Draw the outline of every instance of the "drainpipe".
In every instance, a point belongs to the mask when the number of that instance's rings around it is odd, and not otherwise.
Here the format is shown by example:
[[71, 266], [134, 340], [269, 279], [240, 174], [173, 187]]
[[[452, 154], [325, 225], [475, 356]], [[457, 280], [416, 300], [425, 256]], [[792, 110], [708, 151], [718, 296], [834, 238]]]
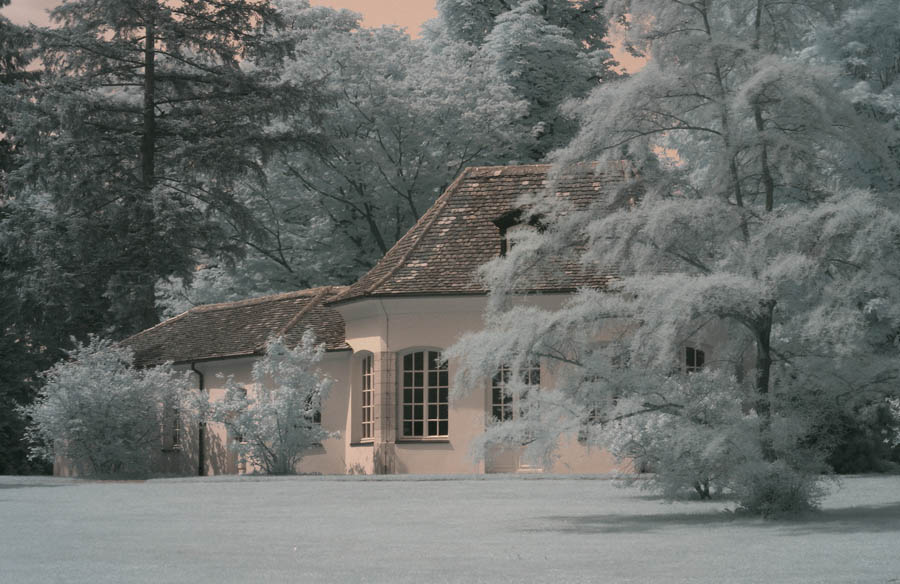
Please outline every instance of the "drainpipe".
[[[199, 423], [198, 432], [198, 476], [205, 476], [205, 421], [201, 419]], [[205, 391], [204, 374], [195, 367], [196, 363], [192, 361], [190, 369], [198, 375], [198, 389], [201, 394]]]

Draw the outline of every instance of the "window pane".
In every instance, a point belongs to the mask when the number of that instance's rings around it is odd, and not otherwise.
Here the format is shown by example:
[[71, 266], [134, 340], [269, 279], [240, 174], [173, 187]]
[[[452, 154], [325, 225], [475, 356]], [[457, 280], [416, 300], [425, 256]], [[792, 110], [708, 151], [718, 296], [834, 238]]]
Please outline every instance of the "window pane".
[[413, 435], [413, 427], [412, 422], [408, 421], [404, 421], [403, 426], [403, 435], [405, 436], [409, 436]]
[[423, 422], [419, 421], [417, 421], [413, 423], [413, 435], [418, 436], [423, 436]]
[[424, 370], [424, 352], [418, 352], [413, 354], [414, 358], [414, 370]]
[[404, 365], [404, 370], [411, 370], [413, 367], [413, 354], [409, 354], [404, 356], [404, 360], [403, 367]]
[[438, 417], [441, 419], [447, 419], [448, 417], [448, 405], [446, 404], [441, 404], [439, 407], [439, 413]]
[[410, 387], [406, 387], [405, 389], [404, 387], [404, 403], [411, 403], [413, 400], [413, 391]]
[[438, 434], [438, 423], [435, 421], [432, 421], [428, 422], [428, 433], [431, 437]]
[[439, 379], [438, 384], [441, 386], [447, 386], [449, 385], [448, 380], [448, 372], [446, 371], [441, 371], [439, 374]]
[[413, 386], [418, 388], [419, 387], [424, 387], [424, 374], [420, 372], [416, 372], [415, 374], [414, 372], [414, 377]]
[[404, 420], [411, 420], [413, 416], [413, 407], [408, 405], [403, 407], [404, 415]]
[[436, 419], [438, 416], [438, 406], [434, 404], [429, 404], [428, 407], [428, 418], [431, 419]]
[[436, 387], [438, 384], [438, 373], [433, 371], [428, 373], [428, 383], [430, 387]]
[[414, 406], [413, 407], [413, 417], [415, 420], [419, 420], [423, 419], [423, 411], [424, 409], [422, 405], [416, 405]]
[[448, 388], [442, 388], [440, 389], [439, 390], [439, 401], [443, 403], [449, 402], [448, 401]]
[[423, 403], [423, 388], [419, 387], [415, 387], [413, 391], [414, 391], [414, 398], [415, 403]]
[[429, 402], [437, 402], [438, 400], [438, 392], [437, 388], [433, 387], [429, 387], [428, 392], [428, 398]]
[[440, 436], [447, 436], [448, 434], [448, 422], [446, 421], [442, 421], [440, 422], [439, 423], [439, 429], [438, 431]]

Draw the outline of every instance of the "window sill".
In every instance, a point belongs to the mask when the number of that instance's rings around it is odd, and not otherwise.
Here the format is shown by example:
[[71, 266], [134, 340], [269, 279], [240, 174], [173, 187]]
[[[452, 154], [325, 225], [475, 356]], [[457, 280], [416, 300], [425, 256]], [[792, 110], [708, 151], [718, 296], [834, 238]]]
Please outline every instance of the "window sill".
[[395, 441], [396, 444], [449, 444], [450, 442], [449, 438], [402, 438]]
[[348, 445], [351, 447], [359, 447], [374, 446], [374, 440], [367, 440], [369, 441], [365, 441], [353, 442]]

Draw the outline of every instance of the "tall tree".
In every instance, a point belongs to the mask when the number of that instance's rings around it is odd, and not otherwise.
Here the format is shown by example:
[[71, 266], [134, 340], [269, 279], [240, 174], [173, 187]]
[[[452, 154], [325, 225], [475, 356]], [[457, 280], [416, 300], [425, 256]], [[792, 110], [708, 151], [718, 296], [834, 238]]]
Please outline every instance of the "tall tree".
[[[17, 406], [30, 402], [36, 389], [30, 378], [35, 370], [48, 366], [50, 362], [32, 355], [26, 333], [20, 325], [18, 318], [21, 308], [16, 291], [20, 276], [26, 273], [26, 258], [13, 254], [9, 245], [11, 235], [0, 229], [0, 364], [0, 474], [11, 474], [40, 470], [39, 466], [28, 462], [26, 446], [21, 440], [26, 425], [17, 411]], [[21, 83], [33, 80], [36, 75], [27, 69], [31, 37], [27, 30], [14, 24], [0, 14], [0, 225], [4, 225], [10, 213], [11, 196], [7, 191], [7, 176], [19, 163], [23, 145], [15, 138], [9, 113], [14, 109]], [[9, 0], [0, 0], [0, 8], [9, 4]]]
[[314, 123], [322, 97], [313, 81], [281, 78], [280, 65], [290, 48], [277, 33], [282, 18], [267, 0], [190, 0], [174, 3], [157, 0], [70, 0], [50, 13], [57, 26], [38, 33], [45, 76], [14, 117], [17, 134], [26, 138], [31, 149], [27, 162], [11, 179], [20, 197], [31, 191], [50, 193], [53, 208], [76, 238], [89, 242], [63, 271], [81, 273], [93, 289], [91, 303], [98, 318], [89, 326], [121, 335], [156, 324], [154, 285], [159, 278], [175, 274], [189, 276], [196, 250], [221, 251], [228, 243], [210, 217], [212, 212], [223, 212], [246, 229], [251, 217], [234, 199], [231, 186], [236, 179], [261, 171], [261, 164], [277, 147], [320, 141]]
[[[549, 226], [543, 235], [533, 234], [484, 272], [495, 293], [489, 331], [464, 339], [451, 354], [462, 358], [460, 387], [502, 364], [544, 359], [557, 369], [556, 386], [547, 392], [529, 392], [533, 447], [551, 449], [562, 432], [574, 432], [589, 420], [598, 424], [596, 434], [621, 455], [652, 463], [671, 489], [693, 488], [706, 497], [714, 487], [735, 489], [745, 506], [763, 514], [806, 507], [815, 501], [815, 477], [830, 446], [818, 429], [843, 408], [896, 393], [896, 336], [900, 319], [897, 279], [900, 225], [889, 127], [872, 121], [838, 92], [836, 70], [810, 63], [803, 52], [813, 24], [826, 25], [837, 9], [825, 0], [798, 2], [711, 0], [693, 3], [622, 0], [609, 4], [608, 15], [621, 21], [630, 16], [630, 43], [650, 53], [650, 64], [627, 80], [599, 88], [574, 109], [583, 122], [578, 137], [556, 157], [563, 173], [575, 161], [597, 161], [600, 172], [621, 172], [621, 159], [630, 162], [622, 188], [590, 208], [574, 209], [548, 198], [529, 201]], [[511, 307], [505, 300], [540, 253], [570, 253], [594, 269], [611, 271], [619, 277], [608, 290], [580, 292], [559, 312]], [[706, 373], [697, 372], [686, 351], [707, 346]]]

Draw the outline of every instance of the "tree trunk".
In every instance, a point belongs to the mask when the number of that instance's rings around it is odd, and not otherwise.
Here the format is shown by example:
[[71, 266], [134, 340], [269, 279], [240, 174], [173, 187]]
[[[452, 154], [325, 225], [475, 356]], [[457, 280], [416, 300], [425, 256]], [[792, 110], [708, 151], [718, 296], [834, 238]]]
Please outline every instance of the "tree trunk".
[[143, 120], [143, 129], [141, 147], [141, 178], [142, 186], [145, 191], [152, 189], [154, 183], [155, 161], [156, 124], [155, 115], [155, 41], [156, 37], [155, 26], [156, 22], [155, 5], [149, 9], [147, 16], [144, 50]]
[[775, 301], [771, 299], [762, 305], [762, 313], [756, 323], [756, 361], [755, 365], [756, 381], [755, 387], [757, 395], [756, 410], [761, 422], [760, 430], [764, 457], [768, 460], [774, 460], [774, 454], [769, 433], [771, 423], [770, 382], [772, 362], [771, 349], [771, 332]]

